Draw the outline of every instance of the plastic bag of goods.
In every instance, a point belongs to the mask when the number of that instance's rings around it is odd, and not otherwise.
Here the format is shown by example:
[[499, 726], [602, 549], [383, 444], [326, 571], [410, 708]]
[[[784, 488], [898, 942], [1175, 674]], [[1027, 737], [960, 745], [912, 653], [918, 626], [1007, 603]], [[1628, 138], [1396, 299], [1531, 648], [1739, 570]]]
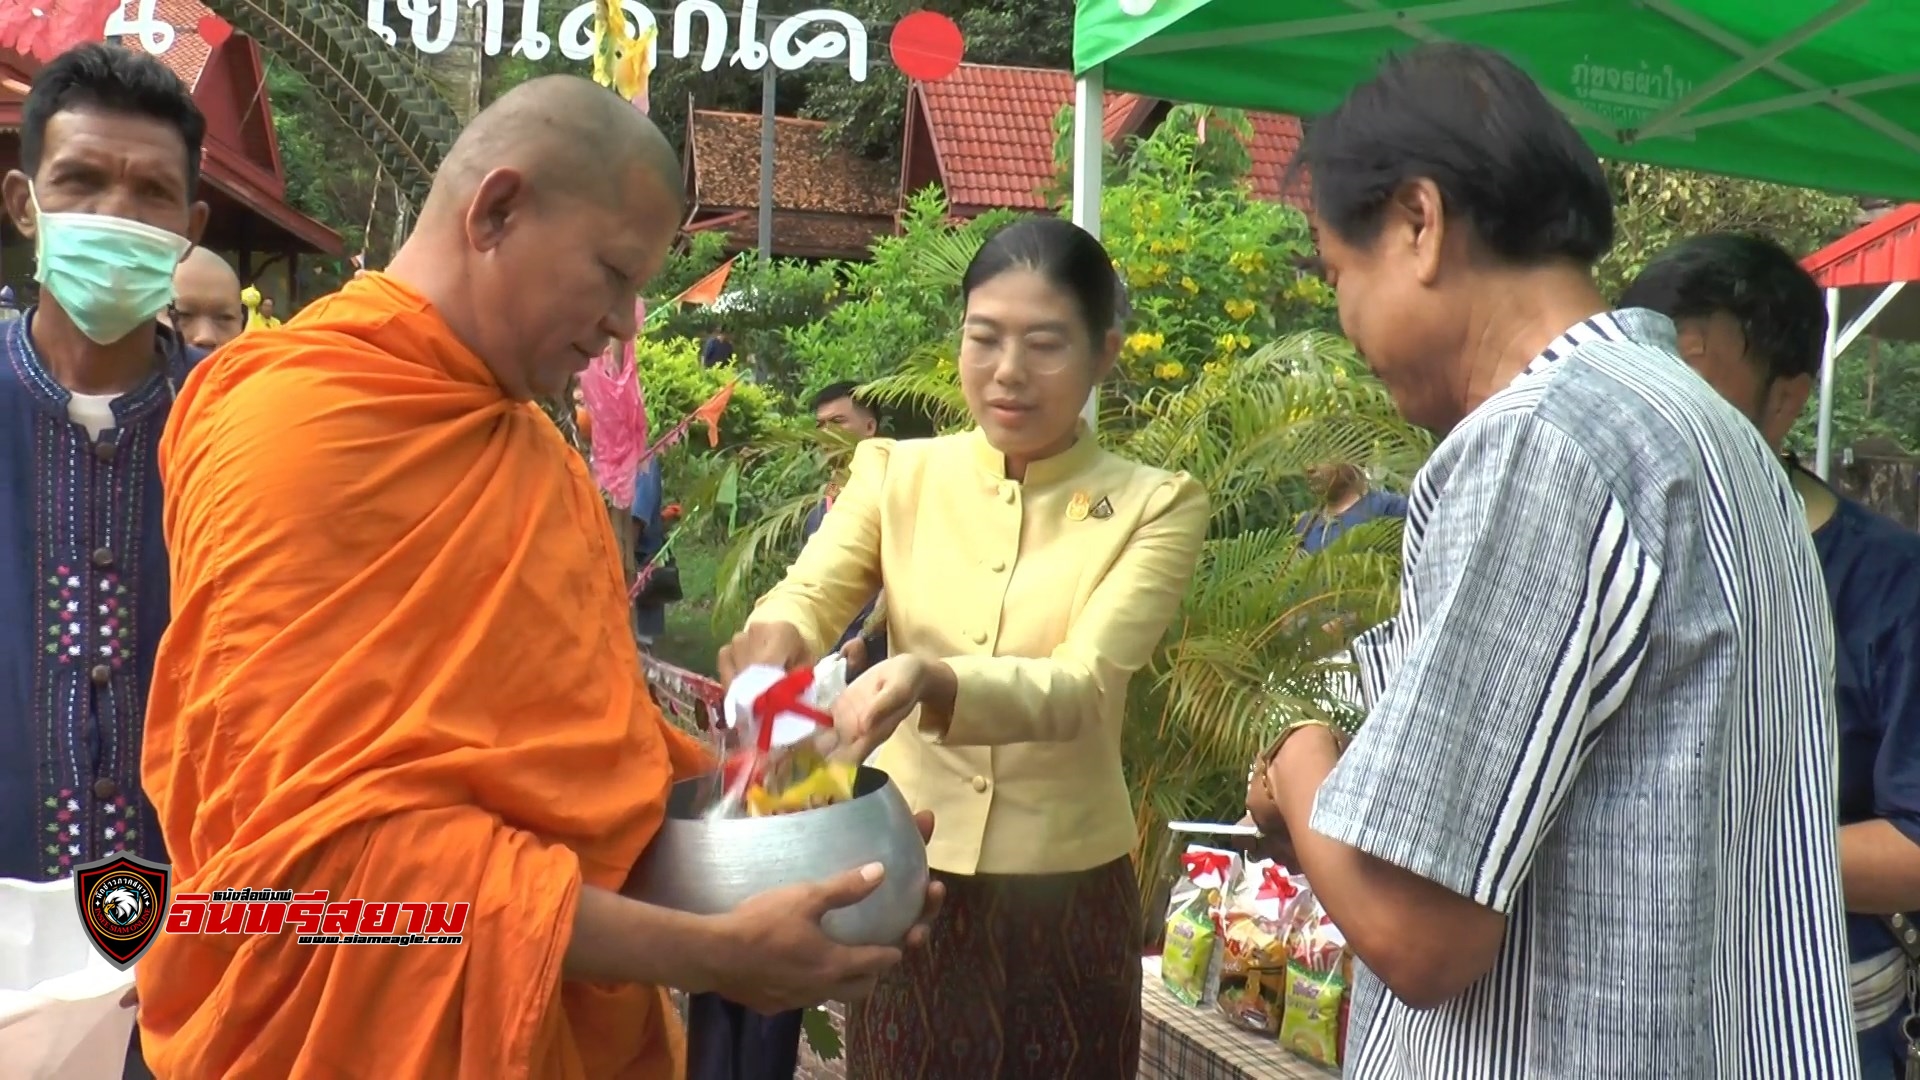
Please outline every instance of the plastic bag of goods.
[[1290, 1051], [1309, 1060], [1332, 1067], [1339, 1067], [1345, 1036], [1347, 998], [1350, 984], [1344, 936], [1315, 902], [1290, 939], [1285, 1010], [1278, 1042]]
[[1241, 859], [1237, 853], [1195, 845], [1188, 848], [1181, 860], [1181, 873], [1171, 891], [1162, 956], [1162, 978], [1169, 991], [1183, 1003], [1192, 1006], [1211, 1004], [1216, 996], [1221, 961], [1218, 953], [1224, 897], [1238, 875]]
[[1221, 1012], [1239, 1026], [1271, 1036], [1279, 1032], [1285, 1010], [1289, 957], [1288, 930], [1297, 920], [1297, 909], [1312, 902], [1304, 878], [1293, 875], [1270, 859], [1246, 862], [1228, 896], [1224, 913], [1217, 1003]]
[[834, 756], [835, 742], [830, 710], [846, 686], [845, 658], [835, 654], [810, 669], [783, 672], [772, 666], [752, 666], [739, 673], [729, 688], [722, 712], [725, 723], [715, 727], [720, 760], [719, 795], [708, 812], [711, 817], [756, 817], [792, 813], [851, 800], [859, 765]]

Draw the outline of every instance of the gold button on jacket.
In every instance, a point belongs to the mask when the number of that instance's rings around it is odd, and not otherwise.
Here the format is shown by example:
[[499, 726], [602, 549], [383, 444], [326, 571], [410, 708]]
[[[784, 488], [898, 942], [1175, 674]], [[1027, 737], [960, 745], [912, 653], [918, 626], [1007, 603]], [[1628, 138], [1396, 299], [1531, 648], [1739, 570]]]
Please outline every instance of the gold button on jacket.
[[929, 858], [935, 868], [952, 873], [1058, 873], [1094, 868], [1130, 852], [1136, 835], [1121, 765], [1121, 729], [1128, 679], [1147, 662], [1174, 616], [1194, 570], [1209, 517], [1205, 493], [1193, 479], [1117, 458], [1086, 434], [1065, 454], [1029, 466], [1024, 483], [1006, 480], [1003, 459], [977, 430], [931, 440], [866, 440], [856, 451], [847, 485], [784, 580], [761, 601], [750, 620], [791, 623], [822, 654], [877, 590], [887, 591], [889, 651], [944, 659], [957, 675], [958, 693], [948, 733], [936, 743], [910, 718], [880, 752], [879, 766], [891, 774], [911, 804], [937, 816]]

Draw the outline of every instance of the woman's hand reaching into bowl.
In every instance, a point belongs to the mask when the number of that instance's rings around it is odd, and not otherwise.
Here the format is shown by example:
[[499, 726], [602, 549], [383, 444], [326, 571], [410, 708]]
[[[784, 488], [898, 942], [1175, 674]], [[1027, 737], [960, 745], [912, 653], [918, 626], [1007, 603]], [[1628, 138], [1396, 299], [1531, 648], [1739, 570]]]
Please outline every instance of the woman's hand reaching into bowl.
[[882, 661], [860, 675], [835, 702], [832, 710], [836, 731], [851, 760], [866, 760], [918, 706], [934, 706], [922, 714], [922, 728], [930, 734], [943, 734], [954, 694], [952, 670], [943, 662], [905, 653]]
[[727, 687], [741, 670], [754, 665], [770, 665], [786, 671], [812, 666], [817, 659], [800, 631], [789, 624], [780, 622], [748, 623], [720, 650], [717, 659], [717, 672], [722, 685]]

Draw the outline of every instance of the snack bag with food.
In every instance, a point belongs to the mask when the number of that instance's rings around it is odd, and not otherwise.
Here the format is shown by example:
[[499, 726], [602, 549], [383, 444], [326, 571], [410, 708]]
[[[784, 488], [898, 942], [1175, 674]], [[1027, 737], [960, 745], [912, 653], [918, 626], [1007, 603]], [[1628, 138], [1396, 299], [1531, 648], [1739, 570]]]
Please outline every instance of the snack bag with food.
[[1238, 1025], [1271, 1036], [1278, 1033], [1285, 1008], [1288, 958], [1287, 933], [1300, 903], [1312, 903], [1303, 879], [1288, 874], [1284, 867], [1266, 859], [1246, 864], [1227, 900], [1221, 950], [1222, 958], [1217, 1000], [1221, 1012]]
[[1305, 1058], [1332, 1067], [1340, 1066], [1348, 982], [1344, 936], [1314, 903], [1290, 942], [1285, 1013], [1278, 1038], [1283, 1047]]
[[1171, 993], [1187, 1006], [1211, 1004], [1217, 991], [1220, 961], [1217, 948], [1220, 935], [1220, 916], [1225, 893], [1237, 874], [1241, 856], [1229, 851], [1193, 846], [1182, 857], [1182, 871], [1171, 892], [1162, 957], [1162, 978]]
[[837, 742], [828, 710], [845, 687], [845, 659], [835, 654], [810, 669], [784, 673], [773, 667], [753, 667], [741, 672], [730, 687], [723, 711], [726, 723], [722, 738], [734, 748], [722, 755], [720, 794], [708, 812], [711, 817], [761, 816], [796, 812], [852, 799], [859, 764], [841, 760], [832, 754]]

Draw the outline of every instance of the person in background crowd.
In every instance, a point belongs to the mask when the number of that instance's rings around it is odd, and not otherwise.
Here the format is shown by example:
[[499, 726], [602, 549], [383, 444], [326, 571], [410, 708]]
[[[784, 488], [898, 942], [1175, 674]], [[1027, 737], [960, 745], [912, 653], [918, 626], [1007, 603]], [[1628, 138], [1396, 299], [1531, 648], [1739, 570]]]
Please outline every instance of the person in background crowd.
[[249, 310], [245, 330], [267, 329], [280, 326], [280, 321], [272, 317], [272, 302], [270, 298], [265, 297], [256, 286], [249, 285], [241, 293], [243, 304]]
[[[880, 418], [877, 408], [858, 393], [858, 383], [843, 381], [826, 386], [812, 397], [812, 410], [818, 427], [835, 429], [848, 433], [856, 443], [877, 436]], [[887, 657], [887, 641], [884, 617], [874, 618], [881, 605], [881, 595], [876, 593], [847, 627], [834, 647], [847, 658], [850, 677]], [[820, 527], [838, 494], [840, 485], [831, 482], [821, 502], [808, 516], [803, 524], [802, 541], [810, 540]]]
[[1350, 529], [1366, 521], [1382, 517], [1405, 518], [1407, 498], [1388, 492], [1370, 490], [1366, 474], [1354, 465], [1342, 461], [1314, 466], [1306, 471], [1308, 483], [1321, 502], [1317, 509], [1301, 516], [1294, 526], [1301, 539], [1301, 549], [1310, 554], [1320, 551]]
[[633, 600], [636, 638], [648, 652], [665, 629], [666, 606], [683, 599], [677, 564], [666, 550], [667, 532], [662, 468], [659, 456], [653, 455], [637, 470], [630, 512], [634, 522], [636, 565], [647, 580]]
[[174, 272], [174, 302], [161, 316], [164, 324], [170, 326], [191, 346], [209, 352], [240, 335], [245, 325], [245, 313], [238, 276], [224, 258], [206, 248], [194, 247]]
[[735, 355], [730, 332], [723, 328], [716, 328], [701, 345], [700, 360], [704, 367], [715, 367], [729, 362]]
[[[1847, 907], [1854, 1012], [1864, 1080], [1895, 1080], [1911, 1050], [1901, 1028], [1909, 1013], [1907, 977], [1913, 963], [1888, 921], [1920, 910], [1920, 536], [1846, 498], [1788, 456], [1784, 468], [1804, 503], [1806, 520], [1822, 564], [1837, 638], [1836, 663], [1839, 734], [1839, 866]], [[1657, 256], [1621, 297], [1620, 306], [1649, 308], [1675, 320], [1680, 354], [1758, 429], [1777, 455], [1820, 373], [1828, 320], [1820, 288], [1791, 255], [1766, 239], [1714, 234], [1683, 241]]]
[[1411, 488], [1399, 614], [1353, 644], [1370, 712], [1348, 748], [1325, 722], [1290, 723], [1254, 766], [1248, 808], [1276, 851], [1303, 873], [1357, 959], [1344, 1069], [1349, 1080], [1857, 1077], [1858, 1059], [1851, 1029], [1836, 848], [1832, 638], [1818, 559], [1791, 487], [1753, 429], [1677, 358], [1673, 323], [1650, 311], [1609, 312], [1591, 274], [1615, 231], [1609, 189], [1599, 162], [1568, 121], [1513, 62], [1484, 48], [1446, 44], [1406, 51], [1307, 128], [1294, 165], [1311, 178], [1312, 223], [1343, 327], [1407, 420], [1442, 436]]
[[[146, 52], [90, 43], [66, 52], [38, 71], [22, 108], [20, 167], [0, 183], [9, 220], [34, 247], [41, 302], [21, 319], [0, 326], [0, 876], [40, 881], [70, 876], [76, 867], [124, 851], [164, 864], [169, 856], [141, 777], [146, 701], [158, 646], [169, 619], [169, 560], [163, 535], [157, 449], [176, 390], [201, 355], [156, 320], [173, 295], [174, 270], [206, 225], [207, 206], [196, 198], [205, 122], [180, 79]], [[136, 1037], [128, 1074], [143, 1076]]]
[[792, 669], [815, 662], [883, 582], [888, 587], [892, 656], [859, 676], [834, 706], [834, 721], [856, 754], [879, 745], [879, 762], [914, 807], [934, 810], [942, 824], [928, 851], [936, 878], [949, 886], [950, 907], [925, 954], [912, 956], [848, 1016], [848, 1074], [851, 1080], [1121, 1080], [1135, 1076], [1140, 1046], [1141, 909], [1130, 856], [1136, 833], [1119, 753], [1128, 681], [1146, 663], [1175, 614], [1195, 568], [1209, 516], [1206, 493], [1193, 479], [1110, 455], [1080, 420], [1084, 402], [1116, 362], [1115, 267], [1097, 240], [1068, 221], [1047, 217], [1022, 219], [988, 238], [964, 273], [965, 312], [958, 367], [974, 430], [933, 440], [866, 439], [856, 450], [847, 486], [782, 583], [765, 596], [718, 661], [723, 682], [749, 663]]

